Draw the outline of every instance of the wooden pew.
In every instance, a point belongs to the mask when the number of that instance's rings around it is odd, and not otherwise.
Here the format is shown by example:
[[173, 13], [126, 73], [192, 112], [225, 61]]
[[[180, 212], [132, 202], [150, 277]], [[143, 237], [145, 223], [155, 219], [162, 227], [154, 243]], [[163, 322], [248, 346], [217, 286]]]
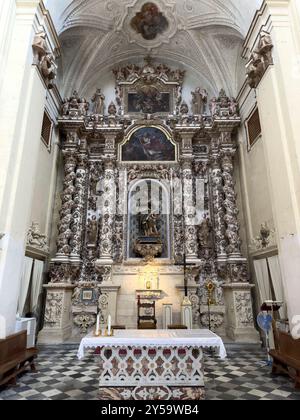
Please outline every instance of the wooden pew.
[[16, 384], [16, 380], [18, 375], [27, 370], [29, 366], [32, 372], [36, 372], [34, 360], [37, 356], [38, 350], [35, 348], [27, 349], [27, 333], [25, 330], [20, 332], [9, 336], [5, 339], [0, 339], [0, 386], [9, 383]]
[[272, 374], [286, 374], [290, 376], [295, 382], [295, 387], [300, 389], [300, 339], [294, 340], [290, 334], [279, 330], [274, 328], [274, 333], [275, 339], [276, 349], [270, 351], [270, 354], [273, 359], [273, 365]]

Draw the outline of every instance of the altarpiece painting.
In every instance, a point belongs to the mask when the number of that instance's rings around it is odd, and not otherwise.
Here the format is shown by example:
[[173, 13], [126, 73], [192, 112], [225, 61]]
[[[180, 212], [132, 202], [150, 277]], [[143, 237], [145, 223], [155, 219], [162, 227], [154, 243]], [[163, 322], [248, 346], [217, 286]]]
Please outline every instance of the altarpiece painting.
[[159, 129], [154, 127], [146, 127], [138, 129], [130, 138], [129, 141], [122, 146], [122, 162], [144, 162], [148, 161], [155, 162], [174, 162], [176, 159], [176, 148], [167, 137], [166, 134]]

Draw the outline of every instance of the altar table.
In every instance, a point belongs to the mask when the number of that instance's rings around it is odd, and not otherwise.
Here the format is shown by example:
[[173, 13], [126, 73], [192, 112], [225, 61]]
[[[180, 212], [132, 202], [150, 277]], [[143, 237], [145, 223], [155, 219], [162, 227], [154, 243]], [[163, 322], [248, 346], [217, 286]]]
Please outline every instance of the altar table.
[[200, 330], [116, 330], [113, 337], [97, 337], [90, 335], [82, 339], [78, 353], [78, 359], [84, 358], [86, 349], [98, 349], [98, 353], [100, 372], [100, 387], [134, 387], [138, 386], [175, 387], [204, 387], [203, 358], [203, 348], [215, 348], [220, 359], [226, 358], [226, 351], [222, 339], [210, 331]]

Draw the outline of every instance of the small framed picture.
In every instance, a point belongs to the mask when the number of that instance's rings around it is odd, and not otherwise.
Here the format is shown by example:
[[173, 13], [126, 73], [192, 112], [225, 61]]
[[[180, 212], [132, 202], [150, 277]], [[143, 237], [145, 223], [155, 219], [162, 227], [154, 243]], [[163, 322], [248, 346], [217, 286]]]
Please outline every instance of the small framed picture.
[[93, 289], [82, 289], [82, 300], [85, 301], [92, 301], [94, 296], [94, 292]]

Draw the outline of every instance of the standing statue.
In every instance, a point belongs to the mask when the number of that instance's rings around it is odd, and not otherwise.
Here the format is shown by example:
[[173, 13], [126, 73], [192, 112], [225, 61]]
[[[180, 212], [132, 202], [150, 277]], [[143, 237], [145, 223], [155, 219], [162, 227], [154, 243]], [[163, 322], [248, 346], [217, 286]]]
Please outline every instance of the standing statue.
[[192, 110], [194, 115], [202, 115], [204, 112], [204, 108], [205, 104], [207, 101], [208, 94], [206, 90], [204, 89], [198, 88], [194, 91], [196, 92], [191, 92], [192, 96]]
[[145, 216], [142, 222], [142, 227], [144, 231], [144, 235], [147, 237], [158, 237], [159, 235], [157, 224], [159, 216], [158, 214], [152, 213], [150, 214]]
[[208, 217], [205, 217], [199, 227], [198, 237], [201, 247], [206, 248], [210, 248], [212, 245], [212, 240], [211, 235], [212, 229], [212, 225]]
[[55, 58], [53, 55], [48, 53], [43, 57], [40, 66], [41, 64], [41, 71], [47, 85], [49, 89], [53, 88], [53, 86], [52, 81], [56, 78], [57, 72], [57, 67], [55, 63]]
[[212, 117], [217, 116], [215, 115], [219, 115], [220, 110], [220, 106], [218, 102], [218, 100], [215, 96], [211, 101], [209, 106], [210, 108], [211, 113]]
[[84, 97], [79, 103], [79, 109], [81, 116], [86, 116], [88, 112], [89, 108], [89, 103]]
[[92, 99], [93, 104], [94, 102], [93, 110], [93, 114], [98, 115], [104, 115], [104, 110], [105, 106], [104, 105], [105, 97], [101, 91], [101, 89], [97, 89], [97, 90]]
[[46, 34], [43, 30], [35, 35], [32, 46], [34, 54], [34, 64], [35, 64], [39, 65], [41, 62], [43, 57], [47, 54], [46, 39]]
[[88, 236], [88, 244], [93, 244], [93, 245], [97, 243], [98, 231], [98, 222], [96, 216], [93, 216], [88, 222], [87, 232]]

